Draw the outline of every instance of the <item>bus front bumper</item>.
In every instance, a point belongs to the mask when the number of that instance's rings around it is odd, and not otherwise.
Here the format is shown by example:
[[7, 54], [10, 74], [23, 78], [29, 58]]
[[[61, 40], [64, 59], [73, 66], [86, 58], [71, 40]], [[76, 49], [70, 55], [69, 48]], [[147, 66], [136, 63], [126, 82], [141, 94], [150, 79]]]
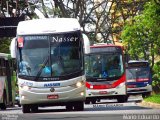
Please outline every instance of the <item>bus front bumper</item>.
[[41, 105], [41, 104], [45, 106], [45, 105], [52, 104], [58, 105], [65, 104], [68, 102], [81, 101], [85, 101], [85, 94], [86, 96], [85, 90], [85, 86], [81, 86], [83, 87], [75, 88], [68, 90], [68, 88], [59, 88], [58, 92], [54, 91], [56, 92], [50, 92], [50, 88], [42, 89], [34, 88], [30, 88], [33, 90], [24, 91], [26, 90], [21, 90], [20, 95], [20, 104], [36, 104]]
[[130, 95], [141, 94], [149, 92], [153, 91], [152, 90], [152, 86], [150, 85], [146, 85], [148, 86], [143, 87], [129, 88], [127, 88], [127, 94]]
[[126, 85], [124, 84], [121, 85], [115, 88], [107, 89], [90, 89], [86, 88], [86, 96], [87, 98], [100, 97], [100, 98], [103, 97], [107, 97], [105, 98], [109, 97], [108, 98], [121, 95], [126, 95], [126, 91], [127, 93], [126, 89]]

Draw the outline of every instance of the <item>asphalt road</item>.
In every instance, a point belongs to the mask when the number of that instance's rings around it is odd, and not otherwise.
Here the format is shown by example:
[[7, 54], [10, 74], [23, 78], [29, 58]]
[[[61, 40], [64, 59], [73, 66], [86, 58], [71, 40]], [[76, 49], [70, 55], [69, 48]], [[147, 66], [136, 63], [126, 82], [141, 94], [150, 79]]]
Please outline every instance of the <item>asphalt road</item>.
[[160, 109], [149, 108], [141, 106], [136, 102], [138, 102], [142, 100], [142, 99], [143, 98], [135, 96], [137, 97], [131, 97], [127, 103], [117, 103], [117, 101], [115, 100], [103, 100], [100, 102], [96, 104], [93, 104], [85, 105], [85, 107], [84, 111], [66, 111], [65, 107], [58, 106], [54, 107], [49, 107], [39, 108], [39, 112], [37, 113], [30, 113], [24, 114], [23, 115], [22, 110], [20, 107], [16, 106], [13, 108], [8, 108], [8, 109], [4, 111], [0, 110], [0, 120], [159, 120], [160, 118]]

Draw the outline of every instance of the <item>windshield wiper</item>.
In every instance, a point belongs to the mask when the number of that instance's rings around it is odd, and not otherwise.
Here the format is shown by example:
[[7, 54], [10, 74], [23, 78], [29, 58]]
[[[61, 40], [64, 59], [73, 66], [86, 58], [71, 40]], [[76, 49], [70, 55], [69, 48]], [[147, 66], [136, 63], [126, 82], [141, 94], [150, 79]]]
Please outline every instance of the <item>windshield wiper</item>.
[[39, 70], [34, 80], [34, 81], [38, 81], [37, 80], [41, 74], [42, 72], [42, 71], [48, 62], [49, 58], [48, 56], [43, 62], [42, 65]]

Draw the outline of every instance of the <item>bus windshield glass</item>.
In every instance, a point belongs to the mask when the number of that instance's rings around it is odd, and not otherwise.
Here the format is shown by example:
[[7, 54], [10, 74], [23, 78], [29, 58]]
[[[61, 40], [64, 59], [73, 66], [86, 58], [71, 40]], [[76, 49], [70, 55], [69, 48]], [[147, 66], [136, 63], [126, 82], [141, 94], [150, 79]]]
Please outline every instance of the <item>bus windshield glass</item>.
[[96, 53], [91, 53], [93, 54], [86, 55], [85, 58], [85, 73], [87, 77], [104, 78], [108, 78], [119, 77], [124, 73], [124, 69], [122, 57], [122, 54], [116, 53], [102, 53], [104, 54]]
[[[18, 61], [19, 65], [18, 68], [19, 75], [23, 76], [44, 77], [54, 77], [63, 76], [77, 72], [83, 70], [82, 54], [82, 50], [81, 35], [80, 31], [75, 31], [77, 32], [70, 32], [58, 34], [40, 35], [30, 35], [20, 36], [18, 41], [18, 45], [20, 44], [19, 48], [18, 57]], [[23, 43], [19, 43], [20, 40]]]
[[82, 63], [81, 59], [82, 55], [80, 51], [81, 51], [81, 47], [80, 38], [80, 34], [75, 34], [75, 33], [73, 34], [60, 34], [52, 36], [51, 47], [51, 56], [52, 72], [53, 76], [62, 75], [73, 73], [77, 71], [83, 70], [82, 69]]
[[127, 68], [126, 71], [126, 76], [127, 74], [126, 78], [127, 80], [131, 80], [136, 82], [136, 80], [140, 79], [144, 79], [148, 80], [149, 78], [149, 72], [150, 74], [149, 68], [139, 67], [140, 68], [136, 67], [138, 68], [133, 67], [135, 68]]

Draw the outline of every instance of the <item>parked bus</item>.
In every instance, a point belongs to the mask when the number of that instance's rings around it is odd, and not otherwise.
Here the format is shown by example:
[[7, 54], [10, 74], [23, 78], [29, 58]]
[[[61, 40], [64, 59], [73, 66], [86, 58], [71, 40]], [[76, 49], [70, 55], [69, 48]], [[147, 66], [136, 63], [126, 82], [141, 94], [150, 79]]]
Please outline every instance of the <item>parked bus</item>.
[[14, 61], [15, 60], [11, 59], [10, 54], [2, 53], [0, 53], [0, 107], [3, 111], [4, 110], [8, 107], [10, 106], [14, 106], [15, 102], [15, 98], [16, 86], [16, 74], [14, 70]]
[[143, 98], [149, 96], [151, 94], [152, 88], [152, 81], [151, 72], [149, 64], [149, 62], [145, 61], [130, 60], [128, 63], [127, 70], [126, 68], [127, 82], [127, 92], [129, 95], [142, 94], [142, 96]]
[[86, 79], [84, 73], [84, 60], [83, 39], [79, 24], [77, 19], [69, 18], [50, 18], [48, 19], [43, 19], [23, 21], [18, 24], [17, 29], [17, 38], [12, 41], [11, 45], [11, 49], [12, 57], [16, 56], [18, 68], [18, 81], [20, 97], [20, 101], [22, 108], [23, 113], [37, 112], [39, 106], [57, 106], [62, 105], [66, 106], [67, 110], [84, 110], [85, 92], [85, 81]]
[[111, 98], [117, 99], [118, 102], [126, 102], [128, 98], [126, 92], [126, 76], [125, 71], [123, 50], [121, 46], [111, 45], [109, 45], [101, 43], [102, 44], [96, 44], [92, 46], [90, 46], [90, 53], [85, 55], [85, 64], [86, 84], [86, 104], [89, 104], [90, 102], [94, 104], [96, 101], [100, 101], [100, 99], [104, 99]]

